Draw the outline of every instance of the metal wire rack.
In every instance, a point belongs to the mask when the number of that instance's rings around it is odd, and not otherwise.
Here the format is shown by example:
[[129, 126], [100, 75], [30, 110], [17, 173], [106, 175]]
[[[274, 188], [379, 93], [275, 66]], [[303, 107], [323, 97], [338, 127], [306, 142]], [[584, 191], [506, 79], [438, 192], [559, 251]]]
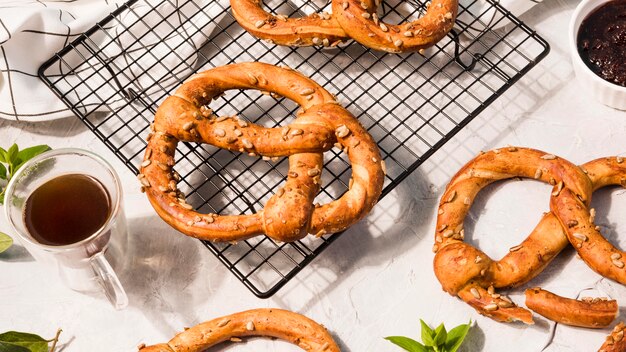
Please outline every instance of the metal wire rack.
[[[41, 67], [39, 75], [78, 117], [136, 174], [142, 159], [150, 122], [159, 103], [194, 72], [234, 62], [258, 61], [287, 65], [314, 79], [330, 91], [353, 113], [377, 140], [388, 169], [383, 197], [546, 55], [549, 45], [533, 31], [492, 0], [462, 0], [454, 30], [434, 47], [420, 53], [393, 55], [369, 50], [354, 42], [337, 48], [288, 48], [261, 41], [242, 30], [230, 13], [228, 0], [132, 0], [122, 6], [59, 52]], [[187, 195], [188, 202], [201, 212], [238, 214], [258, 211], [283, 181], [287, 170], [287, 160], [269, 161], [204, 145], [180, 143], [177, 152], [177, 170], [183, 178], [179, 186]], [[267, 298], [275, 293], [337, 238], [337, 234], [318, 238], [308, 238], [292, 243], [277, 243], [264, 236], [236, 243], [204, 243], [233, 274], [258, 297]], [[297, 108], [293, 102], [254, 91], [231, 91], [210, 105], [217, 115], [236, 115], [269, 127], [287, 124], [295, 115]], [[324, 187], [317, 200], [322, 203], [337, 198], [346, 191], [350, 173], [349, 164], [337, 150], [325, 154]], [[420, 16], [424, 9], [423, 1], [386, 0], [381, 12], [386, 22], [395, 23]], [[294, 16], [324, 10], [330, 4], [301, 0], [265, 0], [264, 4], [269, 11]]]

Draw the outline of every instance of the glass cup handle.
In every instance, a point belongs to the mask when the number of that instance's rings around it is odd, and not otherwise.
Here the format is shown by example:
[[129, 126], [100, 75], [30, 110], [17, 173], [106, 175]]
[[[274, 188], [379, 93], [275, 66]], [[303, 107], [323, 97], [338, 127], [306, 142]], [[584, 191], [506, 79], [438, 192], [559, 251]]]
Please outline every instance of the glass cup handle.
[[117, 276], [104, 256], [103, 252], [100, 252], [91, 257], [90, 262], [91, 266], [96, 274], [99, 282], [104, 289], [106, 295], [110, 302], [114, 307], [114, 308], [119, 310], [125, 308], [128, 304], [128, 298]]

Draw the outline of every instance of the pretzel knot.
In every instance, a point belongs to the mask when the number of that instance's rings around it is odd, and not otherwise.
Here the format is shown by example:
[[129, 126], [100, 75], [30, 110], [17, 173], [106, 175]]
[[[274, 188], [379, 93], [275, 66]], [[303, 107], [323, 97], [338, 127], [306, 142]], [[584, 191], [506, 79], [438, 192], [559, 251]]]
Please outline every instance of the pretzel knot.
[[332, 0], [332, 14], [322, 12], [295, 19], [282, 15], [273, 15], [262, 9], [260, 0], [231, 0], [231, 7], [235, 18], [244, 29], [255, 36], [279, 45], [298, 46], [335, 46], [348, 39], [353, 39], [369, 48], [395, 53], [414, 51], [427, 48], [438, 42], [452, 29], [458, 10], [458, 0], [434, 0], [430, 2], [423, 16], [413, 21], [395, 25], [382, 22], [378, 16], [377, 10], [380, 6], [380, 0]]
[[464, 242], [463, 222], [477, 193], [485, 186], [495, 181], [518, 177], [532, 178], [554, 185], [552, 197], [575, 203], [586, 210], [591, 199], [592, 185], [589, 179], [580, 168], [561, 158], [540, 151], [524, 148], [510, 147], [484, 153], [468, 163], [453, 177], [440, 200], [435, 239], [436, 243], [433, 249], [436, 253], [434, 260], [435, 273], [444, 290], [453, 295], [457, 295], [480, 313], [498, 321], [522, 321], [529, 324], [533, 322], [531, 312], [517, 306], [507, 298], [495, 292], [495, 288], [515, 287], [527, 282], [539, 273], [569, 243], [559, 218], [551, 212], [544, 215], [540, 222], [527, 238], [519, 245], [512, 247], [507, 255], [496, 262], [480, 250]]
[[231, 341], [236, 342], [241, 341], [239, 337], [258, 336], [265, 336], [278, 338], [292, 343], [309, 352], [340, 352], [339, 348], [329, 333], [323, 326], [304, 316], [293, 312], [279, 309], [255, 309], [241, 312], [218, 318], [199, 324], [180, 333], [166, 343], [149, 346], [139, 346], [139, 352], [200, 352], [225, 341]]
[[[318, 236], [343, 231], [366, 215], [376, 203], [381, 193], [384, 177], [384, 163], [374, 140], [353, 116], [336, 102], [335, 98], [318, 84], [295, 71], [261, 63], [243, 63], [219, 67], [194, 75], [158, 108], [139, 177], [151, 203], [159, 215], [173, 227], [190, 236], [213, 241], [236, 241], [264, 233], [274, 239], [285, 242], [298, 240], [310, 233]], [[177, 187], [178, 175], [174, 170], [174, 155], [178, 141], [205, 143], [229, 150], [267, 157], [289, 157], [289, 169], [286, 182], [267, 202], [263, 210], [255, 214], [229, 215], [201, 214], [193, 210]], [[304, 111], [291, 124], [278, 128], [268, 128], [233, 117], [216, 117], [207, 106], [213, 98], [230, 89], [257, 89], [287, 97], [299, 104]], [[324, 152], [329, 150], [336, 144], [346, 153], [353, 169], [349, 189], [338, 200], [316, 207], [313, 202], [320, 189]]]

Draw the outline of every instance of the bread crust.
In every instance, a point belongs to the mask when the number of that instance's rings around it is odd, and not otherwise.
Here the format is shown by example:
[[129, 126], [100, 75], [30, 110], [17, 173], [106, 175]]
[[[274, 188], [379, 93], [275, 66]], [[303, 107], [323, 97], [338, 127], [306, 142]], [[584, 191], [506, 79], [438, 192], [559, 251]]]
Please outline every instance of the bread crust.
[[[169, 224], [186, 235], [210, 241], [238, 241], [264, 233], [277, 241], [288, 242], [300, 239], [310, 233], [318, 236], [343, 231], [366, 215], [380, 198], [384, 179], [384, 162], [375, 141], [353, 115], [338, 104], [333, 96], [315, 82], [293, 70], [262, 63], [241, 63], [216, 68], [194, 75], [161, 104], [157, 111], [139, 176], [143, 188], [156, 212]], [[180, 178], [174, 170], [176, 148], [179, 141], [206, 143], [225, 149], [266, 157], [289, 157], [289, 170], [287, 180], [267, 202], [264, 209], [254, 214], [236, 215], [205, 214], [194, 211], [177, 185]], [[215, 97], [230, 89], [257, 89], [285, 96], [299, 104], [304, 111], [290, 124], [279, 128], [268, 128], [241, 120], [237, 116], [217, 117], [206, 106]], [[323, 169], [323, 152], [330, 150], [335, 144], [345, 152], [352, 166], [352, 177], [349, 188], [338, 200], [318, 206], [312, 204], [319, 191]]]
[[218, 318], [196, 325], [178, 334], [166, 343], [139, 347], [139, 352], [201, 352], [222, 342], [249, 336], [261, 336], [278, 338], [298, 346], [307, 352], [340, 352], [339, 347], [325, 327], [300, 314], [280, 309], [270, 308], [272, 309], [255, 309], [241, 312]]

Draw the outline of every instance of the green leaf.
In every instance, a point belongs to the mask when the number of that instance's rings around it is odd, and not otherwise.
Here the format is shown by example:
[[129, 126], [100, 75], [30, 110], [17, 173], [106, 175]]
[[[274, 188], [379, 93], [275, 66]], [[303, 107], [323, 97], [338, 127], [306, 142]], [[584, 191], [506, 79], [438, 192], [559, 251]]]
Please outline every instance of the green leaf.
[[37, 335], [29, 333], [19, 332], [14, 331], [11, 331], [0, 334], [0, 342], [3, 342], [27, 348], [27, 351], [34, 352], [48, 352], [48, 341]]
[[0, 253], [1, 253], [7, 250], [13, 244], [13, 240], [11, 237], [4, 233], [0, 232]]
[[445, 346], [447, 352], [456, 352], [461, 345], [470, 329], [471, 323], [471, 319], [468, 324], [462, 324], [454, 328], [448, 332], [447, 340]]
[[421, 319], [420, 318], [421, 328], [421, 338], [423, 343], [427, 346], [433, 346], [435, 345], [434, 340], [435, 334], [433, 330]]
[[18, 152], [18, 148], [17, 144], [14, 143], [7, 151], [6, 159], [7, 163], [12, 164], [14, 163], [17, 157]]
[[428, 352], [433, 350], [428, 348], [416, 341], [410, 338], [402, 336], [389, 336], [384, 338], [407, 351], [412, 352]]
[[0, 205], [3, 205], [4, 203], [5, 190], [2, 190], [0, 193]]
[[0, 341], [0, 352], [32, 352], [28, 348], [10, 343]]
[[0, 162], [8, 162], [7, 157], [7, 151], [4, 149], [0, 147]]
[[447, 332], [443, 323], [441, 323], [435, 330], [435, 336], [434, 338], [435, 346], [442, 347], [445, 345], [446, 340], [447, 336]]
[[13, 170], [15, 173], [25, 162], [42, 153], [52, 149], [47, 145], [38, 145], [36, 146], [30, 147], [22, 150], [17, 153], [17, 156]]
[[7, 179], [7, 170], [4, 164], [0, 163], [0, 179], [8, 180]]

